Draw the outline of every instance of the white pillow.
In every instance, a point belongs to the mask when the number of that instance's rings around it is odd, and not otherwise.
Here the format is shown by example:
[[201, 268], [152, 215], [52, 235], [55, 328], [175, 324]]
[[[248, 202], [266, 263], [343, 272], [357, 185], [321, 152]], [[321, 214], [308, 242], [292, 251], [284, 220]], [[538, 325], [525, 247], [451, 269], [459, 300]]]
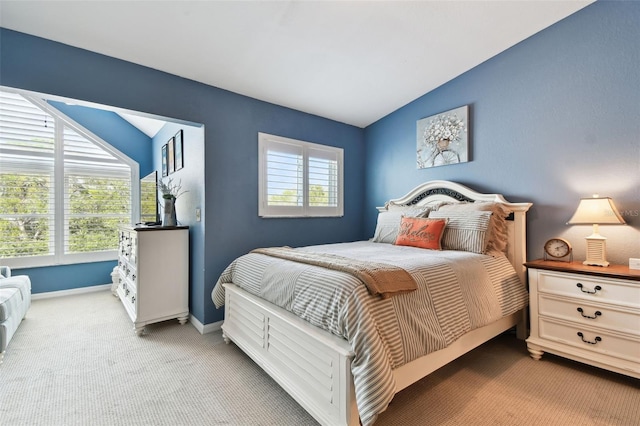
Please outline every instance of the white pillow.
[[429, 214], [429, 218], [436, 219], [449, 219], [443, 235], [441, 243], [444, 250], [455, 250], [472, 252], [482, 254], [486, 254], [489, 234], [489, 225], [491, 217], [493, 213], [489, 211], [434, 211]]
[[506, 253], [508, 233], [507, 222], [506, 217], [511, 213], [508, 208], [501, 203], [487, 202], [475, 202], [473, 203], [460, 203], [441, 205], [437, 210], [440, 212], [458, 212], [481, 211], [487, 211], [492, 213], [489, 220], [489, 224], [487, 229], [486, 244], [484, 253], [494, 255]]
[[376, 229], [372, 241], [382, 243], [394, 244], [400, 227], [401, 219], [403, 216], [410, 217], [427, 217], [431, 209], [428, 207], [416, 207], [394, 206], [389, 206], [389, 210], [381, 212], [378, 215]]

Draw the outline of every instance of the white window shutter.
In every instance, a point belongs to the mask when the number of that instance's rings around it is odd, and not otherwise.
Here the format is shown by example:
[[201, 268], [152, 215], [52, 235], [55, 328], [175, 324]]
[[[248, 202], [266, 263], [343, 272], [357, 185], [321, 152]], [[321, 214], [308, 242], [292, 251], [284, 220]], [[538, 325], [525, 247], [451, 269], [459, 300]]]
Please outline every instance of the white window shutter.
[[0, 93], [0, 256], [11, 266], [23, 267], [115, 259], [118, 241], [117, 225], [131, 223], [133, 195], [139, 196], [138, 192], [132, 193], [132, 182], [137, 181], [137, 165], [91, 133], [74, 123], [42, 100], [30, 94], [16, 93], [2, 89]]
[[33, 105], [18, 94], [0, 91], [0, 258], [43, 256], [54, 256], [54, 176], [55, 120], [49, 115]]
[[343, 216], [343, 149], [286, 138], [263, 133], [259, 133], [259, 216], [264, 217]]
[[109, 153], [66, 126], [64, 132], [64, 215], [66, 219], [64, 229], [64, 253], [80, 253], [112, 250], [117, 248], [118, 240], [117, 226], [130, 223], [131, 197], [131, 169]]

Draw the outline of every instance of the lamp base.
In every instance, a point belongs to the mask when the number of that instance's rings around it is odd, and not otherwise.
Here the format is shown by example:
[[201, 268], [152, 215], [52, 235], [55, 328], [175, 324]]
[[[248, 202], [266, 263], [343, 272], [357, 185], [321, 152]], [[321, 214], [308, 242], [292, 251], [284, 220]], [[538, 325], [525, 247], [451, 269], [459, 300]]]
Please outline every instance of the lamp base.
[[588, 259], [583, 262], [584, 266], [585, 265], [597, 266], [606, 267], [610, 265], [610, 263], [609, 262], [605, 260], [606, 261], [592, 260]]
[[609, 266], [610, 263], [606, 260], [606, 238], [594, 233], [592, 236], [586, 237], [587, 247], [586, 255], [587, 259], [582, 263], [585, 265], [589, 265], [605, 267]]

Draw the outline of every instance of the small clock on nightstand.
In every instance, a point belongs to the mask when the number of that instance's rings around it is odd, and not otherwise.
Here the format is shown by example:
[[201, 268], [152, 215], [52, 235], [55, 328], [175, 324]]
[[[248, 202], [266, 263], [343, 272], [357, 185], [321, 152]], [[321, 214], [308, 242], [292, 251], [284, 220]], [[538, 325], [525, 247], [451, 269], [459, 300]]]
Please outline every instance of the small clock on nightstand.
[[572, 248], [570, 244], [567, 240], [561, 238], [552, 238], [547, 241], [544, 246], [544, 260], [565, 260], [569, 262], [573, 261], [573, 257]]

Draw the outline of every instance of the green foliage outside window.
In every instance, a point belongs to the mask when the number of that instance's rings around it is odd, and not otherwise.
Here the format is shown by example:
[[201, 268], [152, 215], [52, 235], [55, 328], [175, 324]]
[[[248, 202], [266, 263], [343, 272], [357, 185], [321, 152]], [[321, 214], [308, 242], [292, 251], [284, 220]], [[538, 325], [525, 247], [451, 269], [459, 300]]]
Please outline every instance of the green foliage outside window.
[[[118, 240], [117, 226], [129, 222], [129, 201], [130, 197], [129, 180], [121, 179], [70, 177], [68, 181], [68, 230], [67, 253], [113, 250], [117, 248]], [[49, 232], [50, 199], [49, 194], [51, 182], [49, 176], [12, 173], [0, 173], [0, 257], [15, 257], [44, 255], [51, 254], [50, 246], [54, 237]]]
[[69, 222], [69, 234], [68, 253], [90, 252], [94, 251], [115, 250], [118, 244], [118, 238], [117, 227], [123, 223], [122, 219], [112, 218], [89, 217], [91, 218], [72, 218]]
[[[302, 199], [298, 204], [298, 192], [295, 190], [285, 190], [278, 194], [273, 194], [268, 197], [268, 201], [269, 205], [297, 206], [302, 204]], [[311, 185], [309, 193], [309, 204], [313, 206], [329, 206], [329, 196], [325, 191], [323, 186], [319, 185]]]
[[2, 236], [0, 243], [0, 257], [8, 257], [42, 255], [49, 254], [49, 242], [50, 238], [48, 218], [45, 216], [49, 213], [48, 206], [48, 189], [51, 181], [47, 175], [37, 176], [21, 174], [0, 173], [0, 236]]
[[118, 244], [117, 226], [129, 222], [129, 181], [121, 179], [82, 177], [75, 176], [68, 178], [69, 210], [69, 238], [67, 252], [72, 253], [111, 250], [116, 249]]

